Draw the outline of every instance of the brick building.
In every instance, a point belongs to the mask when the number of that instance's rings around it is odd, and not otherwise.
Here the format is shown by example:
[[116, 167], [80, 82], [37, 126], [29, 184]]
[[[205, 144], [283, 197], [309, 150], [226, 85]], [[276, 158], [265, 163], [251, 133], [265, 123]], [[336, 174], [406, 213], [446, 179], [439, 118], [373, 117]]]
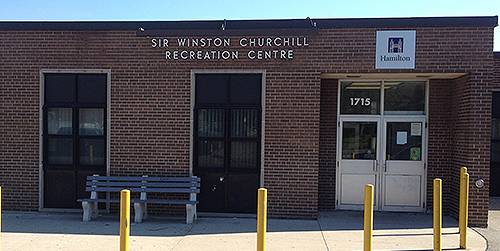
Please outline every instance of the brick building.
[[[368, 183], [375, 184], [375, 211], [427, 212], [432, 210], [432, 179], [443, 178], [444, 211], [455, 216], [458, 211], [458, 180], [460, 167], [467, 166], [471, 178], [469, 218], [472, 225], [486, 226], [490, 184], [490, 147], [492, 141], [492, 95], [500, 90], [499, 56], [493, 53], [493, 29], [498, 23], [498, 16], [480, 17], [266, 20], [236, 21], [122, 22], [0, 22], [0, 74], [1, 78], [0, 177], [4, 210], [77, 210], [81, 207], [76, 200], [87, 196], [84, 191], [84, 177], [95, 173], [117, 175], [183, 176], [194, 175], [202, 177], [199, 211], [222, 213], [255, 213], [256, 188], [268, 188], [270, 218], [316, 219], [319, 210], [357, 210], [362, 208], [363, 186]], [[157, 208], [157, 213], [172, 212], [175, 208]], [[473, 183], [480, 178], [486, 185], [479, 189]]]

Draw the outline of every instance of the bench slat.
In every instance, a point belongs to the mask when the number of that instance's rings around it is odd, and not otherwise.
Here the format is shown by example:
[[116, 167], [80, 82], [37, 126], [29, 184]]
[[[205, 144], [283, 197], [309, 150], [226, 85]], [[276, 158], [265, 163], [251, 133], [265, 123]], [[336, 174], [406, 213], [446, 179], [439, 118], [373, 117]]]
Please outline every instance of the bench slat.
[[161, 193], [200, 193], [200, 189], [178, 188], [141, 188], [119, 187], [86, 187], [86, 191], [89, 192], [95, 191], [98, 192], [119, 192], [125, 189], [129, 190], [132, 192], [140, 192]]
[[167, 183], [149, 182], [145, 183], [139, 182], [114, 181], [111, 182], [103, 181], [87, 181], [86, 184], [87, 186], [91, 186], [122, 187], [140, 187], [146, 185], [144, 186], [151, 187], [167, 187], [178, 188], [185, 187], [183, 188], [190, 187], [201, 187], [200, 183]]
[[87, 176], [87, 180], [90, 181], [94, 180], [103, 181], [152, 181], [163, 182], [167, 181], [174, 182], [200, 182], [201, 178], [196, 176], [188, 177], [139, 177], [119, 176]]
[[[185, 200], [187, 201], [179, 200], [145, 200], [131, 199], [130, 202], [133, 203], [146, 203], [165, 204], [199, 204], [199, 201], [195, 201]], [[117, 203], [121, 201], [118, 199], [79, 199], [76, 201], [81, 202], [85, 202], [83, 201], [92, 202], [115, 202]]]

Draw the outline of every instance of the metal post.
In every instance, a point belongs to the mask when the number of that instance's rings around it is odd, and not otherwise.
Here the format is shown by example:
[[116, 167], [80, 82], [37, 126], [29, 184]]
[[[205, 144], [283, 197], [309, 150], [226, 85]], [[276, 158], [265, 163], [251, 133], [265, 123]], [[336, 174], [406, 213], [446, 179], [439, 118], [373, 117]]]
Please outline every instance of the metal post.
[[258, 189], [258, 203], [257, 226], [257, 251], [265, 251], [266, 249], [266, 242], [267, 220], [267, 189], [263, 188], [259, 188], [261, 189]]
[[466, 167], [462, 167], [460, 177], [460, 206], [459, 221], [460, 243], [460, 249], [467, 249], [467, 236], [468, 214], [468, 209], [469, 187], [469, 175]]
[[0, 251], [1, 249], [1, 185], [0, 187]]
[[435, 179], [434, 180], [434, 198], [433, 209], [434, 215], [433, 213], [434, 239], [434, 251], [441, 251], [442, 249], [442, 180], [437, 178]]
[[373, 231], [373, 208], [374, 190], [374, 186], [370, 184], [366, 184], [368, 185], [365, 185], [365, 194], [364, 217], [364, 251], [372, 251]]
[[120, 196], [120, 251], [128, 251], [129, 249], [130, 224], [130, 190], [125, 189], [121, 191]]

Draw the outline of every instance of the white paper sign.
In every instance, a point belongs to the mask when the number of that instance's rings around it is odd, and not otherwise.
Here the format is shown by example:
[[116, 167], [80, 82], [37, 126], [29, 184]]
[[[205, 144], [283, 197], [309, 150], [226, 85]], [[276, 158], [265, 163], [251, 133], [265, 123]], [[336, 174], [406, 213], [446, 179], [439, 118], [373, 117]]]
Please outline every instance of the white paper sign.
[[397, 135], [397, 144], [399, 145], [403, 145], [407, 144], [407, 132], [405, 131], [401, 131], [399, 132], [398, 130]]
[[411, 123], [411, 136], [421, 136], [422, 134], [422, 124], [420, 123]]
[[376, 57], [375, 64], [375, 69], [415, 69], [416, 31], [377, 31]]

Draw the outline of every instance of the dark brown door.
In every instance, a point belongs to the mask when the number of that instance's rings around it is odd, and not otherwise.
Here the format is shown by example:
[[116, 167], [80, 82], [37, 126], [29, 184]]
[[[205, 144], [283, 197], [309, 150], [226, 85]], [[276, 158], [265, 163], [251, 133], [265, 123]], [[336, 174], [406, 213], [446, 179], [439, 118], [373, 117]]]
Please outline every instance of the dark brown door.
[[76, 200], [80, 198], [89, 197], [85, 190], [85, 177], [96, 173], [106, 175], [106, 104], [107, 74], [45, 74], [44, 92], [44, 118], [43, 141], [44, 208], [80, 208]]
[[198, 207], [201, 212], [252, 213], [256, 213], [256, 197], [260, 182], [261, 150], [261, 90], [262, 74], [196, 74], [195, 115], [194, 160], [194, 173], [202, 178], [201, 192], [199, 196], [200, 203]]

